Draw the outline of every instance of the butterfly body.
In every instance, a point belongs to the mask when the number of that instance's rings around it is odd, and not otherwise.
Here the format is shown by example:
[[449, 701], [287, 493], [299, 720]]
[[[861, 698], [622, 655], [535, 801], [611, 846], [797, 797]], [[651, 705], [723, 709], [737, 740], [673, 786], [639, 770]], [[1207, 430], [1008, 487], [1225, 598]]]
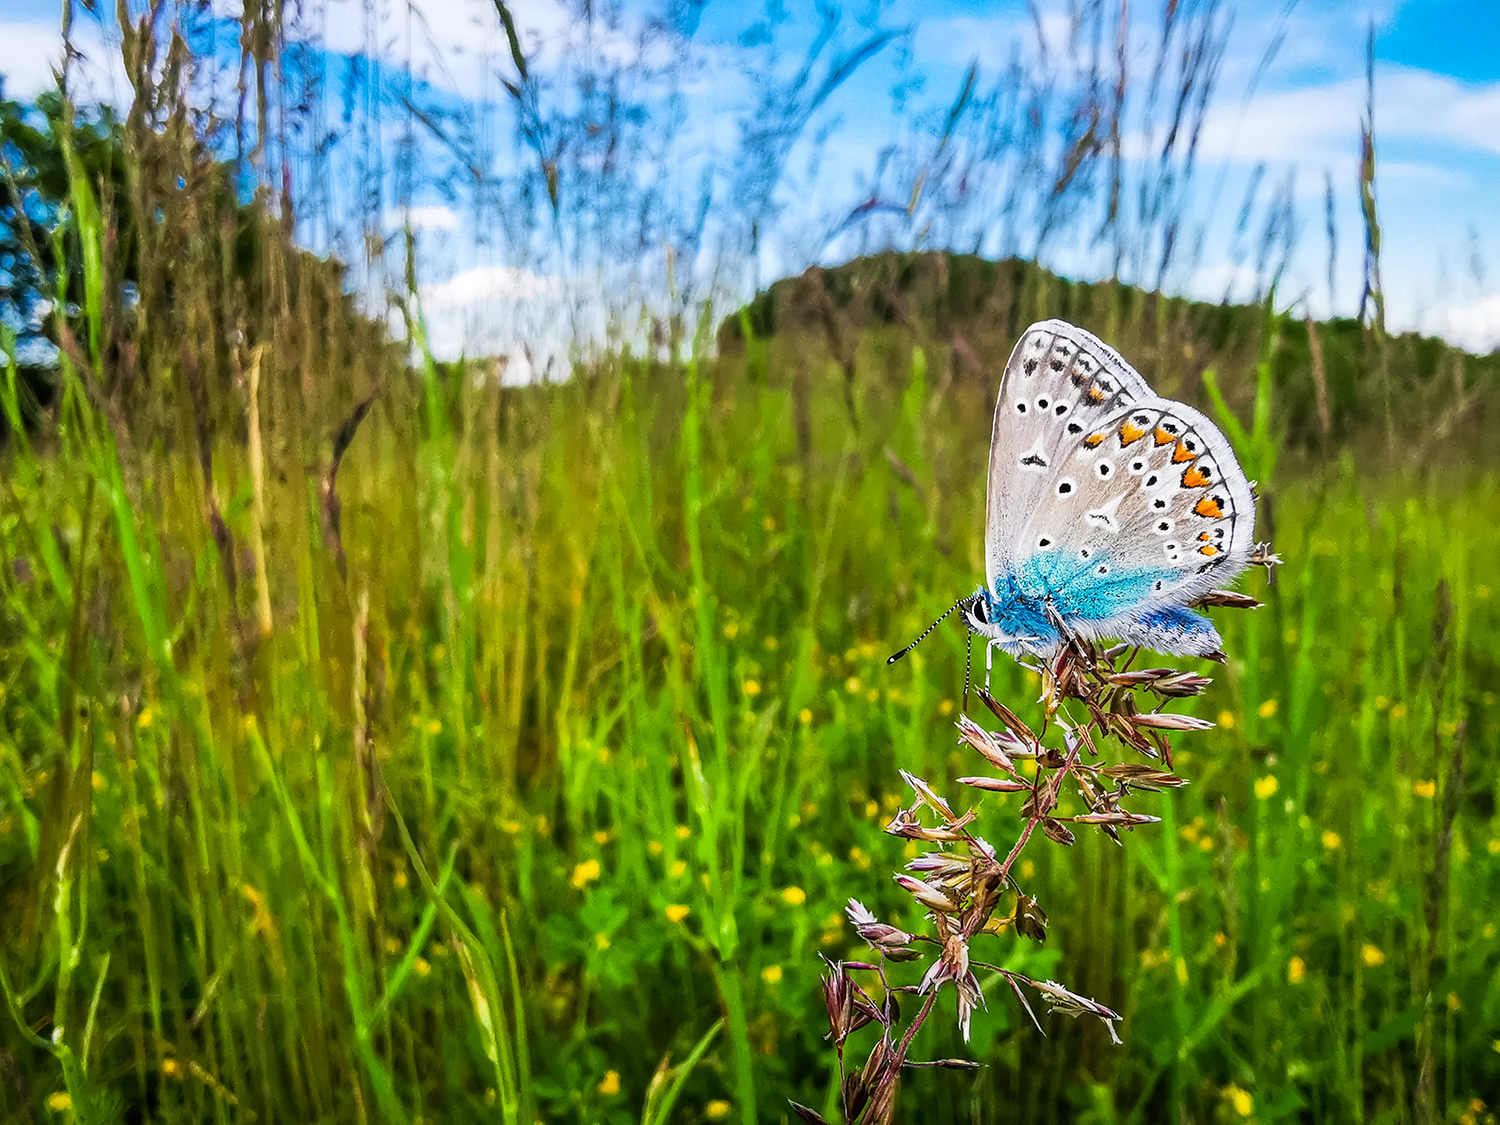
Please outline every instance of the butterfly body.
[[1070, 638], [1115, 638], [1170, 654], [1209, 655], [1220, 647], [1220, 637], [1210, 621], [1187, 607], [1249, 566], [1254, 546], [1254, 499], [1228, 441], [1205, 416], [1183, 404], [1159, 398], [1119, 354], [1083, 329], [1055, 320], [1032, 325], [1022, 336], [1006, 365], [995, 409], [988, 475], [985, 546], [986, 584], [962, 604], [968, 627], [1013, 656], [1052, 656]]

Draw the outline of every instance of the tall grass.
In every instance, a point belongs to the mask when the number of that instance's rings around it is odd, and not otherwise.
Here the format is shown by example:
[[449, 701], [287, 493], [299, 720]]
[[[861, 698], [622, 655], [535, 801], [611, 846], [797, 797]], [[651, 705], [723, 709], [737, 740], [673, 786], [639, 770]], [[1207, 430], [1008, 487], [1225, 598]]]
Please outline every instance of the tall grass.
[[[932, 387], [926, 357], [865, 334], [851, 422], [843, 373], [819, 366], [816, 349], [779, 336], [726, 359], [675, 367], [623, 355], [563, 385], [502, 390], [489, 368], [425, 365], [409, 375], [391, 354], [369, 356], [381, 384], [336, 473], [341, 570], [319, 481], [346, 403], [303, 397], [295, 342], [258, 351], [237, 393], [260, 438], [226, 432], [199, 450], [188, 388], [157, 372], [175, 438], [122, 444], [70, 365], [50, 456], [20, 437], [6, 454], [2, 767], [7, 956], [4, 1115], [38, 1115], [63, 1092], [79, 1119], [108, 1120], [111, 1104], [154, 1118], [634, 1119], [672, 1084], [678, 1118], [777, 1119], [787, 1099], [834, 1106], [812, 952], [852, 952], [841, 896], [867, 878], [873, 907], [900, 925], [911, 908], [870, 874], [901, 858], [880, 828], [899, 796], [899, 768], [950, 780], [962, 638], [945, 631], [891, 672], [882, 657], [978, 575], [984, 438], [994, 371]], [[1165, 821], [1145, 848], [1079, 847], [1035, 861], [1052, 910], [1052, 943], [1014, 950], [1017, 970], [1060, 976], [1126, 1015], [1123, 1050], [1072, 1024], [1041, 1039], [999, 1006], [974, 1022], [977, 1079], [913, 1075], [903, 1096], [922, 1116], [1154, 1121], [1171, 1105], [1194, 1117], [1411, 1119], [1424, 1080], [1438, 1117], [1487, 1092], [1495, 1011], [1494, 665], [1495, 479], [1486, 468], [1380, 464], [1353, 445], [1342, 452], [1284, 451], [1264, 485], [1283, 567], [1274, 586], [1249, 581], [1267, 608], [1223, 622], [1231, 654], [1201, 713], [1220, 722], [1178, 761], [1192, 786], [1159, 802]], [[1020, 707], [1038, 688], [1005, 666], [995, 692]], [[1258, 377], [1221, 365], [1216, 386], [1234, 404]], [[211, 497], [237, 546], [220, 551]], [[1157, 332], [1122, 315], [1118, 340]], [[1051, 309], [1044, 275], [1024, 305]], [[79, 236], [101, 237], [80, 207]]]
[[[1494, 591], [1500, 591], [1493, 459], [1479, 452], [1490, 369], [1432, 343], [1379, 337], [1379, 377], [1352, 321], [1303, 330], [1273, 309], [1218, 309], [966, 259], [898, 259], [907, 289], [864, 289], [850, 272], [804, 279], [819, 332], [765, 331], [763, 303], [734, 318], [711, 356], [711, 309], [677, 293], [645, 355], [625, 341], [560, 384], [505, 388], [500, 362], [437, 363], [429, 352], [412, 238], [391, 303], [406, 331], [399, 349], [353, 310], [343, 271], [295, 248], [290, 204], [239, 206], [232, 173], [264, 176], [282, 144], [264, 83], [280, 32], [244, 40], [239, 169], [220, 164], [191, 100], [192, 51], [144, 22], [125, 37], [125, 64], [141, 81], [116, 174], [81, 159], [64, 105], [65, 211], [53, 227], [60, 291], [58, 401], [37, 415], [8, 338], [0, 401], [9, 428], [0, 498], [0, 1119], [159, 1120], [780, 1120], [788, 1098], [836, 1114], [836, 1063], [823, 1034], [815, 955], [857, 950], [840, 910], [853, 886], [882, 919], [915, 929], [910, 905], [880, 877], [904, 857], [880, 828], [901, 799], [900, 770], [951, 783], [964, 638], [945, 630], [893, 670], [882, 659], [979, 578], [984, 454], [999, 364], [1027, 321], [1058, 314], [1104, 332], [1162, 391], [1216, 409], [1262, 489], [1261, 521], [1287, 564], [1247, 585], [1267, 607], [1223, 621], [1230, 661], [1198, 708], [1218, 724], [1177, 759], [1191, 786], [1156, 802], [1164, 820], [1121, 851], [1088, 837], [1023, 874], [1047, 891], [1052, 941], [1012, 949], [1006, 968], [1061, 979], [1126, 1016], [1119, 1049], [1093, 1027], [1053, 1023], [1044, 1039], [1000, 1005], [973, 1022], [977, 1076], [912, 1074], [902, 1109], [927, 1120], [1458, 1120], [1493, 1089], [1498, 992]], [[1076, 140], [1074, 172], [1047, 199], [1012, 199], [1015, 230], [1072, 222], [1119, 130], [1119, 100]], [[1144, 264], [1167, 260], [1166, 202], [1130, 235], [1111, 211], [1110, 235]], [[547, 210], [608, 217], [598, 198], [568, 195], [589, 148], [550, 172]], [[1179, 29], [1189, 67], [1212, 67], [1221, 11], [1211, 4]], [[810, 59], [786, 104], [805, 108], [863, 49]], [[1021, 140], [990, 168], [997, 199], [1017, 191], [1005, 168], [1043, 166], [1046, 146]], [[995, 692], [1025, 718], [1039, 687], [1010, 664], [996, 668]], [[523, 140], [543, 171], [556, 140], [539, 116]], [[508, 36], [526, 106], [547, 92]], [[847, 291], [876, 298], [894, 328], [860, 322]], [[998, 95], [979, 103], [991, 121], [1029, 110]], [[809, 115], [792, 114], [771, 155], [782, 160]], [[1160, 173], [1175, 184], [1194, 159], [1182, 151]]]

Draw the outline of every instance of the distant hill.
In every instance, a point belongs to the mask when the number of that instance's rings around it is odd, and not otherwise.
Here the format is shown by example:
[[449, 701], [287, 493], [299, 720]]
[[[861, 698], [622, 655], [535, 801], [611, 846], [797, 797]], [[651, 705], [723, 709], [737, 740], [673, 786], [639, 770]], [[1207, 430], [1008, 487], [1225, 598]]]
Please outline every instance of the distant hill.
[[[721, 355], [743, 353], [747, 334], [774, 351], [780, 364], [838, 363], [849, 383], [892, 365], [897, 378], [912, 347], [921, 346], [940, 378], [997, 380], [1014, 341], [1027, 324], [1049, 317], [1064, 318], [1101, 336], [1120, 350], [1160, 394], [1205, 406], [1201, 372], [1212, 366], [1231, 403], [1248, 405], [1266, 323], [1265, 307], [1197, 302], [1110, 282], [1086, 283], [1066, 280], [1031, 262], [935, 252], [882, 253], [830, 268], [812, 267], [800, 276], [779, 280], [722, 322], [717, 336]], [[1438, 339], [1406, 334], [1387, 340], [1384, 367], [1374, 337], [1355, 319], [1341, 318], [1313, 324], [1326, 391], [1321, 409], [1307, 322], [1286, 316], [1274, 364], [1277, 414], [1292, 444], [1317, 443], [1325, 435], [1349, 438], [1372, 425], [1384, 433], [1388, 417], [1437, 438], [1479, 426], [1500, 385], [1500, 353], [1480, 358], [1460, 352]]]

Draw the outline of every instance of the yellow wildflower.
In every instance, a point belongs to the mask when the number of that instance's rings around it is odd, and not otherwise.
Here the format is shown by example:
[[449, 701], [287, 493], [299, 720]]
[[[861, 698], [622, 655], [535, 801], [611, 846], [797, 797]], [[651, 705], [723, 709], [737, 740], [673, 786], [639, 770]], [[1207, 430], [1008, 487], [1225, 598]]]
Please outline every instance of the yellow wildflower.
[[727, 1101], [720, 1099], [708, 1102], [704, 1109], [705, 1116], [714, 1120], [727, 1118], [731, 1112], [731, 1104]]
[[690, 907], [680, 904], [671, 904], [666, 907], [665, 912], [666, 916], [670, 922], [676, 923], [680, 923], [687, 917], [690, 912]]
[[783, 977], [783, 970], [781, 966], [777, 965], [771, 965], [764, 968], [761, 973], [762, 980], [769, 984], [777, 984]]
[[597, 1087], [598, 1093], [606, 1097], [618, 1094], [621, 1088], [621, 1084], [619, 1072], [615, 1070], [609, 1070]]
[[573, 870], [570, 881], [575, 888], [582, 889], [600, 877], [601, 867], [597, 859], [589, 859], [576, 865]]
[[1321, 840], [1324, 848], [1329, 851], [1337, 850], [1341, 845], [1341, 837], [1335, 832], [1331, 830], [1325, 830], [1322, 834]]
[[1435, 780], [1417, 780], [1412, 782], [1412, 791], [1415, 796], [1429, 799], [1434, 797], [1436, 792], [1436, 787]]
[[47, 1108], [55, 1112], [62, 1112], [71, 1109], [71, 1100], [70, 1095], [65, 1092], [60, 1091], [52, 1094], [48, 1097], [46, 1102]]
[[1274, 698], [1266, 700], [1259, 705], [1257, 714], [1264, 719], [1268, 719], [1272, 717], [1277, 713], [1278, 707], [1278, 701]]
[[1361, 950], [1361, 957], [1366, 966], [1373, 968], [1384, 964], [1386, 956], [1380, 948], [1370, 943], [1365, 943]]
[[1238, 1114], [1243, 1117], [1248, 1117], [1253, 1110], [1253, 1097], [1251, 1093], [1233, 1084], [1224, 1088], [1223, 1093]]
[[1305, 976], [1306, 968], [1304, 960], [1299, 956], [1293, 956], [1290, 960], [1288, 967], [1288, 982], [1295, 985], [1301, 983]]
[[797, 886], [788, 886], [782, 891], [781, 896], [788, 905], [795, 906], [799, 906], [805, 903], [807, 897], [805, 891], [801, 888]]
[[1266, 800], [1276, 793], [1279, 787], [1279, 782], [1273, 774], [1257, 779], [1254, 783], [1254, 791], [1257, 799]]
[[743, 692], [746, 696], [753, 697], [758, 696], [761, 692], [761, 685], [755, 679], [748, 679], [743, 683], [742, 688]]

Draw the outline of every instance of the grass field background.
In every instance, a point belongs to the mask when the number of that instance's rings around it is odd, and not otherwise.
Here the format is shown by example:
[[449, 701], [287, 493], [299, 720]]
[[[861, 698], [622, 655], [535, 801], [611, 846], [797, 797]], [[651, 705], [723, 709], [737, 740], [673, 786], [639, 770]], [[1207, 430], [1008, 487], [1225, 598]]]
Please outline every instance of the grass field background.
[[[954, 731], [964, 687], [964, 630], [951, 620], [899, 665], [884, 661], [981, 579], [984, 475], [994, 395], [1009, 347], [1030, 321], [1060, 315], [1104, 335], [1162, 392], [1213, 413], [1260, 487], [1258, 530], [1285, 562], [1242, 583], [1264, 608], [1214, 612], [1230, 659], [1183, 709], [1217, 725], [1174, 740], [1185, 788], [1134, 800], [1162, 823], [1064, 848], [1037, 834], [1014, 870], [1051, 918], [1047, 941], [985, 937], [993, 963], [1072, 987], [1122, 1014], [1120, 1047], [1094, 1022], [1044, 1017], [1040, 1035], [993, 973], [967, 1046], [946, 993], [913, 1056], [979, 1059], [979, 1071], [914, 1070], [902, 1086], [899, 1119], [928, 1122], [1334, 1122], [1492, 1125], [1500, 1093], [1500, 645], [1500, 495], [1492, 437], [1500, 361], [1385, 332], [1377, 268], [1364, 318], [1304, 325], [1268, 287], [1264, 308], [1197, 305], [1112, 284], [1073, 285], [1027, 263], [895, 254], [772, 289], [739, 313], [678, 296], [597, 350], [578, 345], [568, 380], [509, 388], [500, 360], [435, 363], [427, 349], [412, 231], [381, 310], [396, 330], [361, 313], [350, 274], [298, 247], [287, 166], [333, 178], [284, 119], [263, 148], [281, 90], [240, 96], [236, 160], [219, 162], [229, 123], [199, 115], [194, 80], [222, 60], [124, 28], [120, 51], [138, 85], [128, 118], [87, 117], [55, 98], [48, 121], [3, 102], [8, 175], [52, 202], [37, 247], [10, 213], [7, 251], [43, 263], [58, 369], [24, 369], [7, 334], [0, 409], [0, 1122], [770, 1122], [790, 1120], [789, 1098], [838, 1118], [837, 1072], [819, 986], [821, 960], [868, 956], [841, 912], [850, 897], [911, 931], [924, 921], [891, 878], [916, 852], [883, 830], [914, 772], [969, 807], [952, 780], [975, 770]], [[590, 139], [549, 170], [528, 134], [516, 168], [543, 218], [598, 234], [641, 202], [632, 186], [586, 181]], [[1100, 144], [1024, 205], [1015, 221], [1070, 221], [1108, 178]], [[583, 136], [588, 119], [543, 103], [511, 27], [518, 114]], [[1025, 719], [1039, 717], [1039, 681], [999, 658], [994, 694]], [[1021, 797], [986, 795], [980, 829], [996, 844], [1016, 837]], [[242, 45], [269, 75], [284, 29], [263, 12]], [[948, 123], [994, 140], [1010, 126], [969, 106], [976, 67]], [[1364, 236], [1378, 267], [1374, 138], [1365, 127]], [[1057, 104], [995, 101], [1052, 123], [1020, 136], [1043, 162]], [[1162, 230], [1105, 232], [1139, 261], [1157, 259]], [[802, 70], [825, 97], [862, 55]], [[1274, 198], [1259, 272], [1294, 227]], [[1213, 40], [1214, 6], [1183, 19]], [[1151, 172], [1178, 185], [1180, 152]]]
[[[671, 1119], [779, 1120], [789, 1098], [833, 1110], [816, 955], [860, 955], [839, 911], [855, 895], [898, 924], [921, 925], [889, 877], [909, 856], [881, 828], [904, 794], [898, 768], [944, 783], [963, 771], [952, 726], [962, 685], [962, 630], [946, 627], [900, 666], [883, 660], [980, 575], [983, 463], [997, 354], [983, 376], [938, 381], [923, 352], [870, 332], [851, 423], [841, 375], [811, 342], [776, 338], [712, 363], [615, 360], [564, 385], [505, 390], [481, 368], [367, 369], [374, 400], [337, 473], [346, 573], [327, 539], [321, 480], [343, 403], [301, 399], [294, 366], [261, 353], [243, 383], [249, 427], [214, 441], [206, 480], [184, 402], [162, 396], [179, 429], [126, 453], [72, 381], [45, 454], [17, 434], [5, 456], [0, 850], [11, 1010], [0, 1041], [4, 1117], [157, 1120], [637, 1120], [674, 1065], [684, 1080]], [[1072, 850], [1034, 842], [1020, 870], [1053, 919], [1046, 945], [996, 937], [993, 958], [1090, 993], [1125, 1015], [1121, 1048], [1094, 1026], [1052, 1020], [1040, 1037], [993, 982], [971, 1049], [984, 1071], [915, 1073], [901, 1096], [921, 1120], [1360, 1120], [1483, 1119], [1499, 1075], [1494, 623], [1500, 580], [1495, 478], [1463, 455], [1387, 456], [1379, 426], [1367, 445], [1244, 449], [1283, 567], [1247, 581], [1263, 610], [1218, 613], [1231, 658], [1196, 709], [1219, 726], [1178, 743], [1188, 788], [1137, 803], [1164, 819], [1114, 845], [1090, 833]], [[1002, 659], [995, 694], [1032, 715], [1038, 683]], [[994, 794], [983, 809], [996, 839], [1018, 815]], [[216, 496], [236, 546], [222, 554], [206, 513]], [[1248, 415], [1254, 370], [1219, 376]], [[945, 1018], [929, 1053], [965, 1052]]]

